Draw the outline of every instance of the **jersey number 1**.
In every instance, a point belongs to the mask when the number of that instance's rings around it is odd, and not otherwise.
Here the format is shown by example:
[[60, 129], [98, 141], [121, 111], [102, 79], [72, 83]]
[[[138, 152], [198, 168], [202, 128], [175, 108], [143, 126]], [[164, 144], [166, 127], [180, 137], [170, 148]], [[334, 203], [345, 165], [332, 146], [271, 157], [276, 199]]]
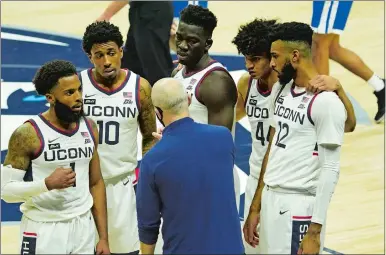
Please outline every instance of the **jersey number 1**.
[[[71, 170], [75, 172], [75, 162], [71, 162], [73, 163], [70, 163], [70, 167], [73, 169]], [[74, 181], [73, 187], [76, 187], [76, 176], [75, 178], [75, 183]]]
[[[114, 145], [118, 143], [119, 141], [119, 128], [120, 124], [118, 122], [114, 121], [109, 121], [105, 123], [102, 121], [97, 121], [97, 123], [99, 127], [99, 144], [103, 144], [103, 142], [109, 145]], [[113, 134], [113, 137], [110, 136], [110, 128], [113, 127], [115, 131]]]

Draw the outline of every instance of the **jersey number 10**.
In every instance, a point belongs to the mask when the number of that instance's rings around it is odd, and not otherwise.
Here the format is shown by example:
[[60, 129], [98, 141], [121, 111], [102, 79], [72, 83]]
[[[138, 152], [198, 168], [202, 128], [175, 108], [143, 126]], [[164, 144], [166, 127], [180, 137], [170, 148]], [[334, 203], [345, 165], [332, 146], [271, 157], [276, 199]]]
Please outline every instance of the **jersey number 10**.
[[[119, 122], [113, 121], [103, 122], [105, 121], [97, 121], [99, 132], [99, 144], [103, 144], [103, 141], [105, 144], [112, 145], [116, 145], [119, 141], [119, 126], [120, 126]], [[111, 134], [110, 130], [112, 127], [114, 130]]]

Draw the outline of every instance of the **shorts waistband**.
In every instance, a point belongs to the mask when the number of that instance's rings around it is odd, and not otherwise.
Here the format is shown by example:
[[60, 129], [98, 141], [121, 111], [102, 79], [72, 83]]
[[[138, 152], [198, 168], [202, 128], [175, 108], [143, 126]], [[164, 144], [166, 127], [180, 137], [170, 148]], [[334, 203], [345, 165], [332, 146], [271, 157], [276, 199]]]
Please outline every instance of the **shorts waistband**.
[[316, 196], [310, 192], [306, 190], [289, 189], [280, 187], [281, 186], [272, 186], [266, 185], [266, 187], [265, 188], [270, 191], [281, 193], [290, 194], [298, 194], [308, 196]]

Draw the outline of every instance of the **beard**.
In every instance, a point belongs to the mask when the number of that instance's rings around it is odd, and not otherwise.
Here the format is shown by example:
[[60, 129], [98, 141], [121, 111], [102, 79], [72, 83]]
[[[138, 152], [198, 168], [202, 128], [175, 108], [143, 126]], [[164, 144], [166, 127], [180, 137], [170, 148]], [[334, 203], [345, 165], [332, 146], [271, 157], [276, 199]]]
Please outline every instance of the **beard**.
[[287, 60], [284, 65], [279, 75], [278, 74], [279, 81], [281, 85], [285, 85], [291, 81], [291, 80], [296, 78], [296, 71], [291, 64], [289, 60]]
[[83, 107], [82, 108], [79, 112], [72, 111], [72, 108], [71, 108], [66, 105], [62, 103], [58, 100], [57, 99], [54, 106], [54, 110], [56, 115], [59, 120], [65, 123], [69, 123], [78, 122], [81, 117], [84, 116]]

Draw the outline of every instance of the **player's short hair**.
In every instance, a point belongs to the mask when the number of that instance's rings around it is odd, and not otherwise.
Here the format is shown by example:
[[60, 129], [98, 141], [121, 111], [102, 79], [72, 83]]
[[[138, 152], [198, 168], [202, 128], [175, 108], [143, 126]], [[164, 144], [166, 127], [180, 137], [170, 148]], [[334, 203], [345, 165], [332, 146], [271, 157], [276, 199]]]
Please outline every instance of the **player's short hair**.
[[83, 49], [87, 54], [91, 54], [91, 49], [94, 44], [106, 43], [110, 41], [115, 42], [119, 48], [123, 46], [123, 38], [118, 27], [111, 23], [106, 21], [98, 21], [100, 22], [95, 22], [87, 26], [86, 30], [83, 36], [82, 45]]
[[261, 56], [265, 55], [270, 58], [270, 49], [271, 41], [270, 36], [273, 30], [277, 25], [277, 20], [256, 19], [246, 24], [241, 25], [236, 36], [232, 42], [237, 48], [239, 54], [251, 56]]
[[302, 42], [307, 44], [310, 48], [312, 44], [313, 29], [308, 24], [297, 22], [286, 22], [286, 23], [279, 24], [281, 25], [275, 27], [271, 36], [272, 36], [272, 42], [277, 40], [281, 40], [287, 42]]
[[180, 21], [185, 23], [189, 25], [194, 25], [200, 27], [202, 27], [207, 34], [207, 35], [211, 36], [213, 32], [213, 31], [217, 25], [217, 19], [215, 15], [208, 9], [200, 6], [194, 5], [188, 5], [187, 7], [183, 9], [180, 13]]
[[68, 61], [62, 60], [54, 60], [45, 63], [38, 69], [32, 81], [38, 94], [43, 95], [47, 94], [53, 87], [57, 85], [60, 78], [67, 77], [74, 75], [77, 75], [76, 67], [72, 63]]

